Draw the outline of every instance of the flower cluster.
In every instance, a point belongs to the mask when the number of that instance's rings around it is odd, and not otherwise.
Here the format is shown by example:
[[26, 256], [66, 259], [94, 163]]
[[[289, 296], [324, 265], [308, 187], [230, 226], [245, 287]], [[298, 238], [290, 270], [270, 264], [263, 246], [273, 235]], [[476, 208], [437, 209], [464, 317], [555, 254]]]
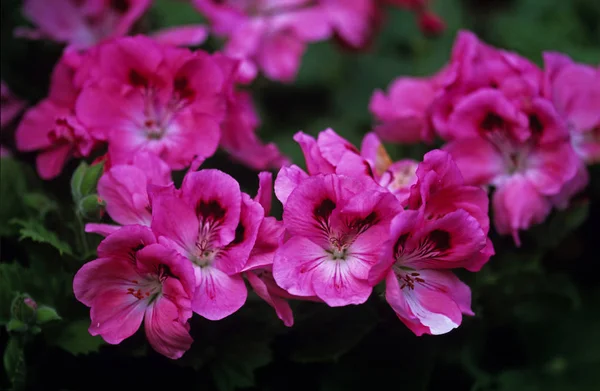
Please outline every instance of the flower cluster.
[[479, 186], [492, 186], [495, 190], [492, 201], [495, 229], [502, 234], [511, 234], [519, 245], [518, 232], [543, 221], [554, 207], [565, 208], [570, 198], [586, 186], [588, 179], [585, 163], [600, 162], [600, 68], [575, 63], [565, 56], [557, 53], [544, 53], [544, 70], [514, 53], [494, 48], [480, 41], [472, 33], [463, 31], [457, 37], [449, 63], [437, 74], [427, 78], [402, 77], [393, 82], [387, 94], [376, 90], [369, 107], [379, 123], [374, 130], [383, 140], [402, 143], [421, 141], [430, 142], [437, 136], [446, 142], [443, 148], [453, 156], [467, 184]]
[[[57, 42], [64, 43], [75, 49], [86, 49], [104, 40], [127, 35], [142, 16], [151, 6], [152, 0], [55, 0], [51, 1], [43, 0], [25, 0], [23, 6], [23, 15], [34, 24], [36, 28], [20, 27], [15, 31], [15, 36], [32, 39], [50, 39]], [[176, 45], [187, 46], [198, 45], [204, 42], [208, 35], [208, 31], [206, 27], [199, 25], [189, 25], [166, 29], [152, 33], [153, 37], [161, 42]]]
[[[102, 2], [58, 2], [65, 7], [75, 7], [85, 26], [48, 27], [56, 39], [69, 43], [52, 74], [48, 97], [26, 111], [15, 133], [17, 149], [37, 152], [37, 171], [44, 180], [58, 176], [69, 158], [95, 157], [105, 163], [96, 189], [111, 223], [87, 223], [86, 231], [104, 236], [95, 258], [76, 273], [73, 284], [76, 298], [90, 308], [90, 332], [115, 345], [134, 334], [143, 322], [148, 341], [159, 353], [174, 359], [181, 357], [191, 346], [189, 319], [195, 314], [215, 322], [233, 314], [245, 304], [249, 287], [272, 307], [287, 327], [295, 323], [289, 300], [311, 300], [333, 307], [364, 304], [379, 283], [392, 310], [416, 335], [445, 333], [461, 325], [463, 315], [472, 315], [470, 289], [454, 275], [453, 269], [480, 270], [495, 252], [490, 238], [488, 185], [495, 189], [492, 200], [495, 227], [500, 234], [512, 233], [518, 244], [518, 231], [542, 221], [553, 207], [563, 207], [587, 182], [585, 162], [598, 162], [600, 118], [600, 70], [574, 63], [563, 55], [548, 52], [544, 71], [516, 54], [489, 47], [469, 32], [460, 32], [449, 63], [431, 78], [399, 78], [386, 94], [377, 90], [369, 106], [379, 122], [358, 148], [329, 128], [314, 137], [299, 131], [294, 137], [304, 154], [306, 170], [290, 164], [274, 144], [263, 144], [255, 133], [259, 124], [250, 93], [236, 85], [254, 79], [260, 67], [271, 79], [292, 80], [306, 43], [335, 35], [355, 47], [365, 45], [378, 14], [375, 0], [291, 0], [222, 2], [197, 0], [192, 3], [208, 16], [214, 31], [229, 38], [222, 54], [178, 47], [189, 36], [173, 30], [154, 38], [142, 35], [124, 36], [149, 2]], [[258, 193], [253, 197], [242, 191], [237, 180], [220, 170], [198, 168], [220, 147], [239, 161], [260, 172]], [[430, 151], [419, 161], [408, 159], [393, 161], [380, 141], [431, 142], [437, 136], [446, 141], [442, 149]], [[394, 1], [418, 10], [434, 25], [423, 1]], [[270, 215], [273, 193], [284, 208], [281, 221]], [[31, 18], [48, 4], [32, 0], [25, 3]], [[175, 184], [172, 172], [187, 170], [180, 186]], [[18, 112], [23, 105], [4, 106], [2, 111]], [[59, 23], [61, 15], [47, 11], [54, 17], [43, 22]], [[269, 169], [279, 169], [275, 181]]]
[[184, 169], [193, 163], [198, 164], [215, 153], [219, 143], [237, 159], [257, 170], [280, 166], [287, 161], [272, 144], [263, 145], [255, 134], [258, 123], [249, 97], [244, 91], [237, 91], [232, 77], [239, 63], [222, 55], [173, 47], [141, 35], [105, 41], [84, 52], [67, 49], [53, 71], [48, 97], [27, 111], [16, 133], [17, 148], [23, 151], [41, 151], [36, 159], [40, 177], [50, 179], [58, 175], [69, 157], [87, 157], [92, 151], [107, 146], [110, 164], [130, 164], [135, 153], [144, 151], [158, 156], [172, 169]]
[[[335, 37], [343, 44], [351, 48], [361, 48], [367, 45], [381, 23], [382, 17], [382, 10], [378, 0], [228, 0], [192, 0], [193, 5], [209, 20], [214, 33], [227, 39], [223, 50], [226, 55], [242, 60], [238, 75], [239, 80], [243, 82], [252, 81], [257, 75], [260, 68], [269, 79], [291, 83], [296, 76], [300, 65], [300, 61], [308, 43], [320, 41]], [[418, 14], [420, 27], [427, 33], [437, 33], [445, 27], [440, 19], [428, 10], [428, 0], [386, 0], [387, 4], [410, 9]]]
[[115, 344], [135, 333], [143, 320], [148, 341], [157, 351], [171, 358], [179, 358], [191, 345], [188, 321], [194, 312], [208, 320], [219, 320], [232, 314], [243, 306], [248, 294], [244, 278], [257, 294], [273, 307], [286, 326], [294, 325], [289, 299], [319, 301], [334, 307], [365, 303], [376, 285], [385, 280], [387, 300], [398, 316], [416, 335], [445, 333], [461, 324], [462, 314], [472, 315], [469, 288], [455, 277], [449, 269], [462, 268], [477, 272], [494, 252], [488, 237], [488, 196], [479, 188], [465, 185], [458, 169], [448, 154], [438, 150], [428, 153], [421, 163], [409, 160], [393, 163], [375, 134], [367, 134], [360, 151], [329, 128], [320, 133], [317, 140], [301, 132], [294, 137], [304, 151], [308, 173], [294, 165], [282, 167], [277, 176], [273, 190], [283, 205], [283, 222], [270, 216], [273, 188], [272, 174], [265, 172], [260, 173], [258, 194], [253, 198], [243, 192], [235, 179], [217, 169], [188, 170], [179, 189], [173, 185], [169, 164], [147, 150], [132, 151], [132, 162], [112, 163], [98, 183], [98, 193], [105, 203], [107, 212], [117, 225], [88, 224], [85, 230], [106, 236], [98, 248], [98, 258], [84, 265], [75, 276], [74, 289], [77, 299], [91, 308], [91, 333]]

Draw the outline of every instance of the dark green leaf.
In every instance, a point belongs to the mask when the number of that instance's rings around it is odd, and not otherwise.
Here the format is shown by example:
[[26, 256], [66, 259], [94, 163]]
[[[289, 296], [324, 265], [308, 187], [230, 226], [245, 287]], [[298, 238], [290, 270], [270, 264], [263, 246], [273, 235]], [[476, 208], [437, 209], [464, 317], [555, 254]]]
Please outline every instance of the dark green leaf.
[[78, 320], [68, 324], [59, 331], [61, 332], [48, 342], [57, 346], [75, 355], [86, 354], [97, 351], [101, 346], [105, 344], [104, 340], [99, 336], [91, 336], [88, 330], [90, 324], [90, 320]]
[[62, 319], [55, 309], [47, 306], [42, 305], [38, 307], [36, 315], [36, 323], [40, 325], [56, 320]]
[[73, 255], [71, 248], [69, 244], [59, 239], [56, 233], [45, 228], [39, 221], [33, 220], [28, 220], [16, 219], [11, 222], [17, 226], [21, 227], [19, 231], [20, 235], [19, 241], [20, 240], [28, 239], [40, 243], [48, 244], [58, 250], [61, 255], [65, 254], [69, 255]]
[[25, 360], [22, 343], [19, 338], [13, 337], [8, 340], [8, 342], [3, 357], [4, 368], [8, 378], [12, 385], [14, 390], [19, 390], [24, 388], [25, 377], [26, 375], [26, 369]]
[[96, 191], [97, 184], [103, 172], [104, 167], [104, 163], [98, 163], [87, 167], [82, 179], [80, 186], [80, 193], [82, 197], [84, 197], [93, 193]]
[[355, 346], [376, 324], [378, 320], [376, 312], [366, 305], [335, 308], [324, 306], [315, 309], [313, 313], [307, 318], [299, 320], [294, 327], [292, 334], [297, 342], [291, 354], [291, 358], [298, 362], [312, 362], [336, 360]]
[[76, 169], [72, 175], [70, 183], [71, 187], [71, 192], [73, 199], [75, 202], [79, 201], [82, 197], [81, 187], [84, 179], [84, 176], [89, 166], [85, 161], [82, 161]]
[[1, 158], [0, 167], [0, 236], [5, 236], [12, 235], [16, 233], [15, 227], [6, 223], [13, 218], [20, 216], [23, 211], [23, 201], [22, 196], [26, 191], [26, 184], [24, 172], [20, 163], [10, 158]]
[[218, 360], [211, 367], [212, 372], [215, 383], [220, 391], [235, 391], [237, 388], [254, 386], [255, 380], [254, 374], [255, 370], [268, 364], [271, 360], [271, 350], [265, 340], [249, 340], [245, 341], [237, 340], [232, 342], [225, 347], [226, 351], [220, 353]]
[[46, 217], [48, 213], [53, 212], [58, 210], [58, 204], [53, 200], [47, 197], [45, 194], [32, 192], [34, 193], [26, 193], [23, 198], [24, 205], [31, 211], [34, 212], [37, 217], [42, 220]]

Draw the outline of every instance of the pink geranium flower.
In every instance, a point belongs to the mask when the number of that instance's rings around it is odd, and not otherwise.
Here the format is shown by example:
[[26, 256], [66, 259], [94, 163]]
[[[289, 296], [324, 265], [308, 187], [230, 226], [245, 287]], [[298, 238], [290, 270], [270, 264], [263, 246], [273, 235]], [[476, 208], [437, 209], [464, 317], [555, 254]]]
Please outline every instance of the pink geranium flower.
[[246, 194], [240, 191], [238, 183], [230, 176], [217, 170], [203, 170], [189, 173], [185, 177], [179, 193], [167, 192], [159, 192], [151, 195], [152, 211], [152, 229], [159, 237], [159, 242], [178, 251], [192, 265], [195, 275], [196, 292], [191, 304], [193, 311], [208, 319], [217, 320], [230, 315], [239, 309], [246, 301], [247, 291], [240, 273], [246, 264], [255, 243], [264, 214], [263, 208]]
[[372, 286], [367, 279], [370, 268], [378, 261], [381, 239], [387, 237], [390, 220], [401, 210], [400, 203], [392, 195], [369, 180], [363, 180], [332, 174], [304, 178], [285, 200], [281, 200], [284, 204], [283, 221], [289, 239], [279, 247], [275, 255], [273, 273], [276, 283], [290, 294], [307, 297], [316, 296], [331, 306], [339, 306], [364, 303], [372, 292]]
[[74, 75], [81, 63], [81, 59], [79, 55], [71, 51], [66, 51], [54, 68], [51, 78], [49, 96], [33, 107], [26, 111], [16, 131], [15, 135], [17, 148], [22, 151], [39, 151], [36, 162], [38, 174], [44, 179], [51, 179], [59, 175], [68, 159], [72, 157], [81, 158], [89, 155], [97, 142], [74, 114], [75, 101], [80, 88], [74, 80]]
[[228, 38], [223, 50], [226, 55], [243, 61], [239, 70], [240, 79], [247, 82], [255, 78], [260, 68], [268, 78], [286, 82], [293, 80], [298, 70], [301, 58], [307, 43], [324, 39], [330, 35], [330, 26], [326, 15], [320, 6], [309, 0], [256, 0], [238, 1], [194, 0], [193, 4], [210, 20], [213, 33]]
[[157, 244], [153, 233], [146, 227], [131, 225], [120, 229], [109, 236], [98, 247], [98, 259], [85, 264], [75, 275], [73, 286], [76, 298], [91, 309], [91, 325], [88, 332], [93, 335], [100, 335], [109, 344], [118, 344], [135, 333], [143, 321], [147, 338], [154, 349], [160, 353], [172, 359], [180, 358], [190, 346], [192, 342], [187, 321], [191, 316], [190, 301], [193, 296], [195, 286], [192, 267], [185, 259], [174, 251]]
[[481, 89], [461, 100], [450, 118], [451, 127], [456, 130], [454, 139], [443, 147], [453, 155], [467, 183], [478, 185], [492, 184], [496, 189], [493, 200], [496, 229], [503, 234], [512, 233], [518, 243], [518, 231], [543, 221], [551, 209], [546, 197], [558, 194], [564, 184], [574, 177], [577, 165], [577, 157], [570, 145], [567, 130], [550, 103], [542, 98], [534, 98], [526, 108], [513, 105], [499, 90]]
[[173, 169], [183, 169], [196, 158], [205, 159], [215, 152], [220, 138], [219, 123], [223, 117], [225, 103], [223, 91], [225, 79], [221, 67], [210, 55], [201, 51], [193, 52], [162, 45], [144, 36], [136, 36], [117, 39], [98, 46], [86, 56], [87, 60], [78, 76], [85, 84], [77, 100], [76, 109], [77, 117], [96, 138], [108, 140], [110, 159], [117, 165], [139, 151], [150, 152], [160, 157]]
[[427, 222], [418, 211], [405, 211], [394, 218], [391, 228], [391, 238], [387, 243], [382, 261], [372, 269], [370, 274], [371, 284], [375, 284], [384, 279], [386, 284], [386, 299], [403, 323], [417, 335], [428, 334], [443, 334], [461, 325], [462, 314], [474, 315], [471, 309], [471, 294], [469, 288], [447, 269], [452, 267], [463, 259], [471, 256], [485, 245], [485, 236], [481, 230], [465, 221], [467, 215], [462, 209], [438, 219]]
[[470, 290], [447, 269], [464, 268], [478, 272], [494, 253], [492, 244], [488, 237], [489, 226], [487, 193], [480, 188], [465, 185], [460, 172], [448, 154], [437, 149], [426, 154], [416, 171], [417, 181], [411, 188], [407, 204], [408, 208], [392, 220], [390, 238], [385, 247], [385, 251], [380, 261], [370, 272], [370, 282], [374, 284], [386, 279], [386, 298], [401, 320], [417, 335], [445, 333], [460, 325], [463, 314], [473, 315], [470, 306]]
[[579, 156], [588, 163], [592, 164], [600, 162], [600, 67], [594, 67], [573, 62], [568, 56], [558, 53], [549, 52], [544, 54], [545, 70], [547, 82], [546, 91], [548, 98], [552, 100], [558, 111], [566, 119], [570, 131], [572, 144]]
[[[140, 152], [134, 156], [129, 164], [114, 165], [102, 175], [97, 186], [98, 195], [105, 204], [108, 215], [117, 223], [121, 225], [135, 224], [150, 227], [152, 210], [148, 194], [148, 185], [167, 186], [172, 185], [171, 172], [167, 164], [154, 155], [146, 152]], [[119, 229], [119, 225], [89, 223], [84, 230], [105, 236]]]
[[24, 16], [36, 25], [37, 29], [31, 30], [23, 27], [16, 31], [17, 35], [33, 38], [48, 38], [61, 43], [66, 43], [77, 49], [84, 49], [90, 47], [104, 39], [126, 35], [134, 24], [151, 5], [151, 0], [84, 0], [80, 1], [66, 0], [25, 0], [23, 10]]

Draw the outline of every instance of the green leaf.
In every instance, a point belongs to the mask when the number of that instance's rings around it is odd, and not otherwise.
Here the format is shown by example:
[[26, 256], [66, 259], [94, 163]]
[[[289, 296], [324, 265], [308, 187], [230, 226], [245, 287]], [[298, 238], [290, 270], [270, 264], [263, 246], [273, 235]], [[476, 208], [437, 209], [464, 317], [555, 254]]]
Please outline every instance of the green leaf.
[[69, 244], [59, 239], [56, 233], [45, 228], [39, 221], [32, 220], [13, 219], [12, 223], [21, 227], [19, 231], [20, 235], [19, 240], [29, 239], [36, 242], [50, 245], [59, 251], [61, 255], [65, 254], [69, 255], [73, 255], [71, 248]]
[[270, 349], [267, 341], [259, 339], [242, 341], [235, 338], [227, 344], [220, 353], [217, 360], [211, 367], [213, 378], [217, 387], [221, 391], [233, 391], [238, 388], [245, 387], [251, 387], [255, 385], [254, 373], [256, 369], [265, 366], [271, 362], [272, 358]]
[[5, 371], [12, 385], [14, 390], [19, 390], [24, 388], [26, 369], [23, 347], [21, 341], [15, 337], [11, 337], [8, 342], [4, 352], [3, 361]]
[[7, 331], [12, 332], [22, 332], [26, 331], [28, 327], [27, 324], [20, 320], [16, 319], [11, 319], [6, 326]]
[[23, 201], [25, 206], [29, 211], [37, 213], [37, 217], [42, 220], [50, 213], [58, 210], [58, 204], [53, 200], [49, 198], [44, 194], [40, 193], [33, 192], [31, 193], [26, 193], [23, 197]]
[[99, 336], [94, 336], [90, 335], [88, 329], [90, 324], [89, 320], [78, 320], [68, 324], [60, 330], [59, 334], [55, 336], [48, 342], [69, 352], [74, 355], [85, 354], [93, 352], [97, 352], [100, 347], [105, 344], [104, 340]]
[[71, 193], [74, 201], [76, 202], [82, 198], [81, 186], [86, 172], [89, 166], [85, 161], [82, 161], [76, 169], [73, 174], [70, 181], [71, 189]]
[[1, 158], [0, 171], [0, 222], [0, 236], [8, 236], [16, 233], [15, 227], [5, 223], [16, 217], [21, 216], [23, 209], [23, 201], [22, 196], [26, 191], [26, 184], [24, 171], [20, 163], [10, 158]]
[[55, 309], [47, 306], [41, 306], [37, 308], [36, 318], [36, 322], [39, 326], [49, 322], [62, 319]]
[[[13, 263], [0, 263], [0, 303], [12, 303], [15, 295], [18, 291], [24, 291], [27, 284], [31, 283], [33, 277], [29, 270], [14, 261]], [[11, 318], [11, 306], [7, 305], [0, 305], [0, 325], [6, 325]]]
[[96, 191], [97, 184], [103, 172], [104, 167], [104, 163], [102, 162], [87, 167], [82, 179], [80, 186], [80, 194], [84, 197], [93, 193]]
[[365, 335], [371, 331], [378, 321], [376, 312], [370, 306], [364, 305], [362, 306], [351, 306], [336, 308], [331, 308], [327, 306], [318, 306], [308, 318], [298, 320], [292, 332], [296, 343], [290, 356], [294, 361], [303, 362], [335, 361], [359, 343]]

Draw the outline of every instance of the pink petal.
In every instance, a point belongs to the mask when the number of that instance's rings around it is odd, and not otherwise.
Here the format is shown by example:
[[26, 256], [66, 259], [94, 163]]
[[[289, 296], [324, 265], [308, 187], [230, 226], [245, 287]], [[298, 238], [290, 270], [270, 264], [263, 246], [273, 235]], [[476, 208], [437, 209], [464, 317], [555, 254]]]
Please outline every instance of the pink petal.
[[267, 77], [273, 80], [277, 80], [283, 82], [291, 82], [296, 77], [300, 64], [300, 62], [306, 48], [306, 44], [300, 39], [294, 35], [283, 31], [267, 35], [263, 40], [261, 49], [257, 54], [257, 61]]
[[355, 259], [348, 259], [335, 261], [327, 260], [321, 263], [314, 271], [312, 279], [312, 286], [317, 296], [330, 306], [334, 307], [339, 306], [344, 306], [352, 304], [360, 304], [365, 303], [372, 291], [372, 286], [364, 279], [359, 278], [352, 272], [356, 265], [351, 264], [361, 262]]
[[244, 268], [244, 271], [251, 270], [273, 264], [275, 253], [278, 248], [284, 232], [284, 227], [282, 222], [277, 220], [273, 217], [265, 217], [260, 226], [257, 236], [256, 241], [249, 258]]
[[210, 320], [220, 320], [232, 314], [242, 307], [246, 300], [247, 296], [247, 290], [244, 282], [240, 275], [235, 275], [229, 276], [216, 268], [212, 267], [206, 267], [202, 268], [196, 267], [196, 278], [197, 284], [195, 296], [192, 302], [192, 307], [193, 311]]
[[111, 234], [115, 232], [122, 227], [119, 225], [103, 224], [89, 223], [85, 225], [85, 233], [94, 233], [106, 237]]
[[327, 254], [324, 249], [306, 238], [296, 236], [291, 238], [277, 250], [273, 264], [273, 276], [278, 286], [285, 290], [290, 294], [304, 297], [317, 295], [312, 282], [315, 274], [315, 270], [327, 261]]
[[518, 235], [518, 230], [527, 230], [533, 225], [543, 222], [550, 212], [551, 208], [551, 204], [547, 198], [541, 195], [529, 181], [521, 175], [514, 175], [511, 179], [496, 189], [492, 199], [494, 222], [497, 231], [501, 234], [512, 234], [518, 247], [520, 243]]
[[345, 154], [349, 151], [359, 155], [360, 153], [357, 148], [345, 139], [339, 136], [333, 129], [329, 128], [319, 133], [317, 140], [318, 149], [323, 158], [333, 166], [337, 166], [340, 162]]
[[247, 263], [248, 259], [257, 239], [259, 228], [264, 218], [264, 211], [258, 202], [254, 201], [246, 194], [242, 192], [242, 205], [241, 209], [240, 220], [236, 229], [234, 239], [218, 257], [214, 265], [215, 267], [229, 275], [240, 272]]
[[175, 46], [197, 46], [202, 44], [207, 39], [209, 32], [207, 27], [202, 25], [189, 25], [187, 26], [178, 26], [162, 29], [151, 34], [154, 39], [163, 44]]
[[307, 170], [310, 175], [334, 173], [334, 166], [326, 160], [322, 155], [317, 144], [317, 142], [313, 137], [301, 132], [299, 132], [294, 135], [294, 139], [300, 146], [303, 152], [305, 158]]
[[225, 245], [231, 242], [235, 239], [235, 231], [238, 225], [240, 218], [241, 204], [242, 198], [238, 182], [231, 176], [215, 169], [208, 169], [197, 172], [193, 172], [186, 175], [181, 186], [183, 198], [191, 205], [195, 207], [198, 214], [200, 205], [216, 205], [224, 212], [224, 216], [220, 218], [220, 224], [217, 238], [215, 238], [215, 243], [219, 245]]
[[90, 313], [91, 317], [91, 324], [89, 331], [92, 336], [101, 335], [104, 340], [111, 344], [118, 344], [135, 333], [139, 328], [142, 322], [146, 305], [146, 301], [137, 298], [127, 292], [126, 288], [103, 290], [93, 300]]
[[42, 179], [49, 180], [54, 178], [59, 175], [71, 154], [72, 150], [72, 146], [68, 145], [57, 145], [42, 152], [37, 156], [36, 165], [38, 173]]
[[74, 276], [73, 285], [73, 290], [77, 300], [89, 307], [92, 306], [94, 299], [105, 290], [112, 289], [122, 289], [126, 291], [126, 287], [132, 284], [127, 278], [131, 278], [135, 280], [138, 276], [131, 262], [123, 262], [123, 260], [114, 258], [99, 258], [83, 265]]
[[295, 165], [280, 168], [275, 181], [275, 188], [274, 188], [276, 196], [281, 203], [285, 205], [289, 196], [292, 192], [304, 179], [308, 178], [308, 176], [302, 169]]
[[502, 156], [492, 144], [481, 138], [470, 138], [451, 141], [444, 146], [444, 150], [451, 154], [454, 160], [460, 169], [465, 183], [471, 185], [485, 185], [491, 183], [493, 179], [501, 174], [505, 171], [505, 163]]
[[194, 210], [190, 205], [180, 198], [174, 195], [164, 194], [152, 199], [152, 220], [151, 224], [152, 230], [158, 236], [163, 236], [171, 240], [181, 254], [188, 254], [188, 252], [194, 252], [199, 230], [199, 222]]
[[133, 166], [118, 165], [113, 167], [103, 175], [98, 182], [98, 194], [106, 203], [106, 210], [112, 219], [121, 225], [136, 224], [150, 226], [151, 220], [151, 215], [149, 207], [149, 199], [146, 191], [147, 179], [144, 171]]
[[179, 359], [191, 346], [193, 340], [189, 333], [189, 325], [181, 322], [178, 318], [178, 308], [174, 303], [165, 297], [160, 297], [154, 304], [149, 306], [145, 313], [145, 318], [144, 323], [146, 335], [151, 346], [158, 352], [172, 359]]
[[139, 225], [130, 225], [121, 228], [108, 236], [99, 245], [97, 251], [99, 258], [108, 257], [121, 259], [130, 262], [132, 253], [134, 253], [146, 246], [157, 242], [153, 232], [147, 227]]
[[[259, 297], [266, 301], [269, 305], [275, 309], [278, 318], [282, 320], [285, 326], [292, 327], [294, 323], [293, 314], [289, 304], [285, 299], [271, 293], [267, 284], [258, 275], [253, 272], [247, 272], [245, 275], [252, 288]], [[271, 283], [275, 284], [274, 281]]]
[[265, 171], [259, 173], [259, 187], [256, 195], [254, 198], [254, 200], [260, 203], [264, 210], [265, 216], [270, 214], [271, 206], [272, 202], [273, 188], [273, 182], [272, 173]]
[[527, 168], [524, 175], [531, 184], [536, 188], [539, 193], [546, 195], [556, 195], [564, 185], [575, 176], [579, 159], [576, 155], [570, 144], [563, 142], [536, 148], [532, 150], [527, 158]]

